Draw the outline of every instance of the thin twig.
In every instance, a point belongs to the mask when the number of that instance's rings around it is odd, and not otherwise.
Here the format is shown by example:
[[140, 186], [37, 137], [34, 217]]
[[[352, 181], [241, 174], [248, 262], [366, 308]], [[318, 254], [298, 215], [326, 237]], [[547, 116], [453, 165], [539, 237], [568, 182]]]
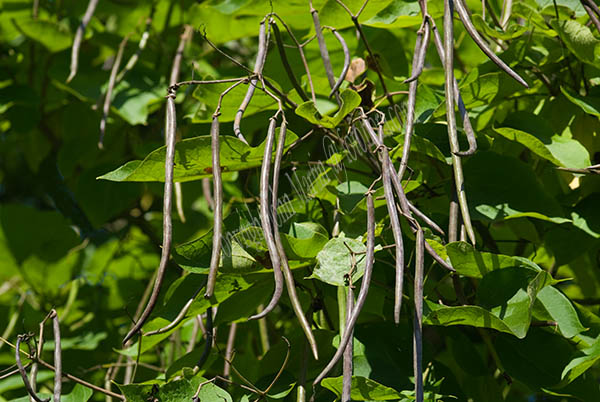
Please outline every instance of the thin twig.
[[[281, 259], [274, 237], [272, 226], [272, 216], [270, 212], [271, 205], [269, 202], [269, 183], [271, 163], [276, 124], [276, 116], [270, 118], [266, 139], [260, 178], [260, 219], [273, 270], [275, 287], [274, 292], [270, 301], [263, 311], [248, 318], [250, 320], [262, 318], [272, 311], [276, 306], [283, 290], [283, 276], [281, 268]], [[273, 222], [274, 227], [277, 222]]]
[[163, 240], [160, 263], [156, 273], [155, 283], [147, 305], [139, 318], [133, 327], [124, 338], [123, 345], [136, 334], [142, 327], [150, 315], [156, 305], [166, 270], [169, 261], [172, 241], [172, 221], [171, 217], [172, 203], [172, 195], [176, 129], [176, 120], [175, 95], [174, 91], [170, 91], [167, 97], [166, 104], [165, 127], [166, 146], [165, 161], [165, 179], [163, 197]]
[[182, 322], [186, 314], [200, 291], [198, 288], [194, 294], [184, 305], [176, 317], [166, 326], [156, 330], [145, 333], [144, 336], [150, 336], [165, 333], [176, 327], [180, 323]]
[[[83, 39], [86, 27], [93, 15], [96, 7], [98, 3], [98, 0], [90, 0], [83, 16], [81, 22], [78, 27], [73, 41], [71, 57], [70, 73], [66, 81], [68, 83], [74, 78], [77, 73], [78, 67], [79, 50]], [[37, 13], [38, 12], [34, 11], [34, 19], [37, 18]], [[35, 3], [38, 4], [40, 0], [36, 0]], [[36, 6], [33, 10], [37, 10]]]
[[[365, 268], [358, 296], [349, 320], [347, 321], [346, 328], [353, 328], [364, 305], [370, 286], [374, 259], [375, 239], [375, 217], [373, 197], [371, 190], [367, 194], [367, 247], [365, 259]], [[337, 363], [342, 356], [347, 345], [352, 335], [352, 331], [346, 331], [341, 338], [338, 349], [328, 364], [314, 380], [313, 385], [318, 384], [329, 372]]]
[[116, 83], [116, 79], [118, 70], [121, 62], [125, 47], [129, 39], [129, 35], [126, 35], [120, 44], [114, 60], [109, 79], [103, 105], [103, 114], [100, 123], [100, 137], [98, 143], [98, 147], [103, 150], [103, 142], [105, 134], [106, 126], [112, 100], [112, 95], [114, 87]]

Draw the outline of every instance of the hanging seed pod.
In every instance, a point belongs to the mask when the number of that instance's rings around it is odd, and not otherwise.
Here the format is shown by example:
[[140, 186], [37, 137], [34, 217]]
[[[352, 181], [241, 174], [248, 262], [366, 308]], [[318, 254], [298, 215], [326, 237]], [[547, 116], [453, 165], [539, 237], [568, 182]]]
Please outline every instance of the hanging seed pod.
[[66, 81], [68, 83], [74, 78], [77, 73], [78, 69], [78, 63], [80, 46], [83, 39], [86, 28], [92, 17], [98, 4], [98, 0], [90, 0], [80, 24], [77, 29], [74, 39], [72, 47], [71, 59], [70, 72], [68, 77]]
[[421, 228], [419, 228], [416, 235], [415, 254], [414, 298], [414, 303], [415, 309], [413, 331], [413, 364], [415, 383], [415, 400], [418, 402], [423, 402], [423, 384], [422, 361], [422, 332], [423, 310], [423, 292], [424, 270], [424, 234]]
[[170, 255], [172, 240], [172, 222], [171, 217], [174, 161], [175, 149], [176, 116], [175, 101], [175, 93], [170, 90], [166, 101], [165, 133], [166, 141], [165, 168], [165, 178], [163, 198], [163, 239], [160, 263], [156, 273], [156, 277], [153, 289], [147, 304], [139, 319], [125, 337], [122, 344], [124, 344], [136, 334], [142, 327], [150, 315], [156, 305], [168, 263]]
[[[276, 122], [276, 118], [272, 117], [268, 128], [260, 179], [260, 217], [261, 223], [268, 249], [274, 276], [275, 289], [270, 301], [263, 311], [248, 318], [250, 320], [262, 318], [272, 311], [276, 306], [280, 298], [283, 288], [283, 277], [281, 269], [281, 263], [280, 256], [274, 238], [272, 227], [269, 198], [269, 183], [271, 159], [275, 134]], [[276, 225], [275, 221], [272, 225]]]

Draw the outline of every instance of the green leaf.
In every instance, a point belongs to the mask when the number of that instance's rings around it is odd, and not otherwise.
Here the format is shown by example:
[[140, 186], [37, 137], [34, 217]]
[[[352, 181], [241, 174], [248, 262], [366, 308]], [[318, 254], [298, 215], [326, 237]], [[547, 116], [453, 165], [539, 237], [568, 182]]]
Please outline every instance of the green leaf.
[[[212, 163], [211, 140], [210, 136], [201, 136], [182, 140], [176, 144], [174, 167], [174, 181], [181, 182], [196, 180], [206, 177], [212, 177]], [[127, 181], [146, 182], [151, 181], [164, 182], [164, 168], [166, 147], [162, 147], [147, 155], [143, 161], [131, 161], [115, 170], [98, 177], [100, 179], [120, 182]], [[234, 136], [220, 136], [220, 160], [222, 171], [226, 172], [244, 170], [259, 167], [262, 163], [265, 142], [256, 147], [250, 147]], [[296, 135], [288, 129], [286, 137], [286, 147], [297, 139]]]
[[558, 34], [569, 50], [580, 60], [593, 66], [597, 65], [599, 57], [598, 45], [600, 40], [596, 39], [590, 29], [586, 26], [574, 20], [568, 19], [558, 21], [553, 18], [550, 22], [551, 25]]
[[565, 87], [561, 86], [561, 92], [573, 103], [581, 108], [584, 112], [595, 116], [600, 118], [600, 97], [595, 97], [590, 95], [583, 97], [572, 92]]
[[477, 278], [481, 278], [488, 273], [498, 269], [502, 269], [512, 267], [521, 267], [529, 270], [536, 274], [541, 271], [541, 268], [531, 261], [520, 257], [513, 257], [504, 255], [478, 251], [471, 244], [464, 242], [454, 242], [446, 245], [446, 251], [453, 266], [459, 274], [470, 277]]
[[597, 340], [591, 347], [584, 349], [577, 353], [577, 357], [573, 358], [564, 369], [561, 375], [561, 379], [567, 383], [571, 383], [577, 378], [593, 366], [600, 358], [600, 340]]
[[369, 189], [361, 183], [357, 181], [346, 181], [348, 182], [341, 183], [335, 188], [340, 204], [340, 208], [345, 214], [350, 214], [359, 202], [360, 203], [364, 199], [366, 191]]
[[296, 114], [304, 118], [314, 124], [327, 128], [335, 128], [343, 119], [343, 118], [360, 105], [361, 99], [360, 95], [351, 89], [345, 89], [340, 95], [342, 103], [341, 106], [334, 116], [321, 116], [315, 104], [311, 101], [307, 101], [299, 105], [296, 109]]
[[[380, 384], [375, 381], [368, 378], [357, 376], [352, 377], [351, 399], [355, 401], [370, 401], [393, 400], [401, 399], [402, 395], [394, 389]], [[339, 399], [342, 395], [343, 378], [342, 376], [333, 378], [333, 377], [323, 379], [321, 383], [323, 387], [327, 388], [336, 394]]]
[[[427, 138], [416, 135], [413, 134], [411, 138], [411, 153], [416, 152], [423, 154], [429, 157], [440, 161], [447, 164], [446, 158], [436, 145]], [[390, 157], [396, 161], [401, 159], [402, 154], [404, 147], [404, 142], [405, 134], [400, 135], [395, 137], [394, 138], [399, 144], [390, 151]]]
[[281, 239], [287, 256], [289, 260], [311, 259], [315, 258], [320, 250], [324, 247], [328, 240], [328, 235], [326, 229], [314, 222], [307, 222], [299, 223], [293, 222], [290, 228], [290, 234], [281, 233]]
[[[337, 286], [343, 286], [347, 285], [348, 274], [352, 273], [351, 282], [352, 284], [362, 277], [365, 267], [365, 258], [366, 246], [358, 239], [340, 237], [329, 240], [317, 256], [318, 264], [309, 278], [315, 278], [332, 285]], [[353, 261], [350, 250], [356, 253], [354, 257], [355, 266], [352, 270]]]
[[451, 326], [456, 325], [464, 325], [482, 328], [488, 328], [514, 335], [513, 331], [499, 318], [488, 310], [478, 306], [457, 306], [453, 307], [443, 307], [433, 310], [424, 317], [424, 324], [431, 325]]
[[543, 317], [548, 317], [548, 319], [556, 322], [561, 333], [564, 337], [571, 338], [586, 330], [580, 321], [576, 311], [569, 299], [561, 292], [551, 286], [542, 289], [537, 295], [537, 300], [534, 307], [536, 309], [541, 309], [544, 313]]
[[76, 384], [73, 389], [69, 394], [63, 395], [61, 397], [61, 402], [85, 402], [90, 399], [93, 393], [91, 389], [84, 386], [80, 384]]
[[477, 29], [479, 31], [483, 33], [487, 36], [496, 38], [504, 41], [514, 39], [519, 37], [523, 35], [529, 28], [525, 25], [521, 25], [514, 23], [509, 25], [506, 30], [501, 30], [495, 27], [491, 27], [487, 22], [485, 22], [481, 15], [477, 14], [473, 14], [471, 17], [473, 23]]
[[25, 19], [14, 20], [20, 31], [28, 37], [40, 43], [52, 53], [56, 53], [71, 47], [73, 39], [70, 34], [63, 29], [55, 22], [43, 20]]
[[558, 166], [564, 167], [583, 168], [591, 165], [588, 151], [576, 140], [558, 135], [553, 135], [550, 139], [540, 135], [533, 135], [517, 129], [503, 127], [494, 129], [494, 131], [511, 141], [515, 141], [520, 143], [542, 158], [543, 158]]

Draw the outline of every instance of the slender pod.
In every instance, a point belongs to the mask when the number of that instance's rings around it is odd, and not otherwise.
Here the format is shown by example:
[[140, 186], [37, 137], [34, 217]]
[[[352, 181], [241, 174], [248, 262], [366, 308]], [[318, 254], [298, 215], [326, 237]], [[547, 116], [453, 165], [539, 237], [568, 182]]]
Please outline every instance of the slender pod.
[[128, 41], [129, 36], [126, 36], [121, 42], [120, 44], [114, 60], [109, 79], [103, 105], [103, 113], [100, 124], [100, 136], [98, 146], [101, 149], [103, 149], [103, 141], [105, 133], [106, 128], [107, 120], [109, 113], [112, 100], [112, 94], [116, 81], [117, 73], [121, 62], [125, 47]]
[[316, 102], [315, 92], [310, 70], [308, 64], [303, 48], [306, 43], [302, 44], [298, 41], [293, 32], [285, 21], [275, 13], [272, 15], [277, 18], [284, 27], [298, 50], [307, 78], [308, 84], [310, 89], [313, 102]]
[[208, 299], [213, 296], [221, 254], [222, 239], [223, 211], [223, 193], [221, 171], [220, 160], [219, 119], [219, 114], [217, 111], [213, 116], [211, 127], [212, 175], [213, 173], [213, 200], [214, 204], [213, 217], [213, 231], [212, 250], [210, 266], [204, 297]]
[[296, 292], [294, 278], [283, 246], [278, 228], [277, 219], [278, 195], [279, 174], [281, 169], [281, 164], [284, 153], [287, 123], [284, 118], [280, 128], [280, 133], [277, 146], [274, 164], [272, 184], [272, 205], [271, 205], [275, 243], [281, 259], [281, 265], [289, 297], [295, 314], [311, 348], [315, 360], [318, 360], [318, 353], [317, 344], [312, 331], [311, 326], [303, 312], [303, 309]]
[[[589, 17], [592, 22], [595, 26], [598, 32], [600, 32], [600, 10], [598, 10], [598, 6], [590, 0], [580, 0], [580, 1]], [[595, 6], [597, 11], [595, 12], [594, 8], [593, 8], [592, 4]]]
[[55, 344], [54, 355], [54, 363], [55, 367], [54, 376], [54, 395], [53, 402], [60, 402], [62, 390], [62, 357], [61, 340], [60, 325], [58, 317], [56, 311], [52, 309], [53, 317], [53, 331]]
[[595, 0], [581, 0], [582, 2], [590, 8], [600, 17], [600, 7], [593, 1]]
[[269, 20], [265, 18], [260, 22], [258, 49], [253, 73], [258, 76], [251, 80], [244, 98], [235, 116], [233, 126], [234, 132], [237, 137], [245, 143], [249, 144], [241, 132], [240, 126], [243, 115], [252, 98], [258, 82], [263, 70], [267, 52], [268, 45], [267, 28], [268, 30]]
[[15, 354], [15, 360], [24, 384], [26, 390], [32, 399], [33, 398], [36, 402], [49, 402], [51, 398], [43, 399], [39, 398], [36, 393], [32, 388], [28, 378], [27, 379], [27, 374], [23, 365], [20, 354], [21, 354], [20, 349], [21, 342], [27, 339], [29, 339], [29, 335], [18, 335], [17, 338]]
[[344, 80], [346, 76], [350, 66], [350, 53], [347, 45], [345, 41], [339, 32], [335, 28], [331, 28], [332, 32], [336, 38], [341, 44], [344, 55], [344, 65], [341, 73], [338, 79], [335, 83], [329, 95], [331, 97], [338, 91]]
[[349, 321], [354, 305], [354, 297], [352, 288], [352, 284], [350, 284], [347, 289], [346, 316], [345, 331], [350, 332], [350, 339], [344, 350], [342, 369], [343, 376], [342, 391], [342, 395], [341, 402], [350, 402], [351, 400], [352, 379], [353, 369], [353, 328], [348, 326]]
[[422, 361], [422, 332], [423, 310], [423, 292], [424, 270], [424, 235], [423, 230], [419, 227], [416, 234], [415, 257], [414, 297], [415, 312], [413, 330], [413, 364], [415, 383], [415, 398], [416, 402], [423, 402], [423, 384]]
[[[44, 340], [45, 324], [47, 320], [51, 318], [51, 312], [39, 323], [39, 335], [37, 344], [36, 355], [38, 358], [42, 356], [43, 352]], [[30, 379], [31, 387], [34, 392], [37, 390], [37, 377], [39, 366], [37, 362], [38, 361], [34, 361], [32, 365], [30, 375]]]
[[406, 125], [406, 129], [403, 146], [403, 152], [398, 173], [400, 180], [402, 180], [407, 167], [410, 150], [414, 122], [416, 101], [418, 82], [417, 80], [423, 69], [430, 33], [428, 19], [425, 15], [423, 23], [417, 35], [412, 66], [412, 76], [404, 82], [410, 82], [407, 108]]
[[196, 365], [196, 366], [200, 370], [208, 358], [212, 347], [214, 334], [213, 323], [213, 316], [212, 307], [209, 307], [206, 312], [206, 317], [205, 334], [206, 342], [204, 347], [203, 352]]
[[395, 201], [394, 193], [392, 186], [391, 174], [394, 174], [393, 169], [390, 169], [390, 161], [387, 149], [384, 145], [379, 148], [382, 155], [382, 180], [387, 207], [395, 243], [395, 264], [396, 268], [394, 298], [394, 321], [397, 325], [400, 320], [400, 315], [402, 299], [404, 272], [404, 248], [401, 229]]
[[323, 62], [330, 87], [333, 89], [336, 83], [330, 58], [323, 34], [317, 10], [312, 6], [312, 0], [310, 6], [310, 11], [312, 16], [319, 47], [321, 58]]
[[98, 0], [90, 0], [87, 7], [83, 17], [77, 29], [74, 39], [72, 47], [71, 58], [70, 73], [66, 81], [68, 83], [74, 78], [77, 73], [78, 69], [78, 62], [80, 46], [83, 39], [86, 28], [92, 17], [98, 3]]
[[156, 305], [166, 270], [170, 255], [172, 240], [172, 221], [171, 217], [174, 161], [175, 151], [176, 116], [175, 103], [175, 94], [170, 91], [166, 99], [165, 135], [166, 139], [165, 172], [165, 178], [163, 198], [163, 239], [160, 263], [156, 273], [155, 283], [151, 294], [147, 304], [140, 317], [133, 327], [124, 338], [123, 345], [136, 334], [142, 327], [150, 315]]
[[[462, 0], [454, 0], [453, 2], [456, 6], [456, 11], [464, 26], [466, 31], [472, 38], [478, 46], [497, 66], [522, 85], [527, 88], [529, 87], [526, 81], [513, 70], [492, 51], [478, 32], [470, 19], [468, 9], [462, 2]], [[446, 29], [446, 23], [443, 28]], [[450, 63], [453, 59], [449, 59]]]
[[[349, 329], [353, 328], [362, 309], [366, 300], [370, 285], [372, 274], [374, 260], [375, 238], [375, 212], [372, 191], [367, 192], [367, 246], [365, 260], [365, 269], [358, 296], [349, 320], [347, 320], [346, 328]], [[328, 364], [315, 379], [313, 383], [315, 385], [321, 381], [337, 363], [343, 354], [352, 334], [350, 331], [346, 331], [341, 338], [340, 343], [336, 352]]]
[[223, 377], [229, 378], [231, 369], [231, 363], [233, 356], [235, 341], [237, 330], [237, 323], [233, 322], [230, 326], [227, 341], [225, 353], [223, 373]]
[[[453, 80], [454, 96], [455, 102], [456, 102], [463, 121], [463, 126], [469, 145], [469, 149], [466, 151], [460, 151], [456, 152], [456, 155], [461, 156], [467, 156], [473, 154], [477, 149], [476, 137], [460, 92], [456, 78], [454, 76]], [[438, 55], [443, 66], [445, 66], [445, 54], [444, 45], [439, 33], [435, 24], [432, 23], [432, 29], [434, 36], [434, 41]]]
[[120, 82], [129, 71], [133, 69], [139, 58], [141, 53], [145, 48], [150, 35], [150, 29], [152, 24], [155, 8], [153, 4], [150, 14], [146, 20], [145, 28], [141, 36], [140, 40], [138, 44], [138, 48], [134, 54], [130, 58], [123, 69], [118, 75], [116, 79], [117, 82]]
[[[170, 87], [176, 84], [178, 80], [185, 47], [186, 43], [192, 38], [193, 32], [191, 25], [185, 25], [184, 30], [180, 38], [173, 61], [169, 81], [169, 85]], [[180, 219], [184, 224], [186, 221], [183, 205], [183, 194], [181, 184], [178, 182], [174, 184], [174, 189], [176, 209]], [[179, 136], [177, 136], [176, 141], [179, 141]]]
[[270, 26], [272, 26], [275, 39], [279, 54], [283, 65], [289, 80], [292, 85], [296, 90], [296, 91], [303, 101], [308, 101], [309, 99], [297, 79], [290, 65], [281, 36], [279, 29], [276, 23], [274, 23]]
[[456, 197], [456, 193], [453, 189], [452, 193], [453, 193], [452, 199], [450, 200], [449, 211], [448, 237], [448, 241], [449, 243], [458, 241], [459, 221], [459, 206]]
[[432, 229], [439, 233], [440, 235], [445, 236], [445, 233], [441, 227], [435, 222], [421, 211], [409, 201], [408, 203], [410, 211], [415, 214], [416, 217], [422, 220]]
[[452, 16], [453, 14], [453, 0], [445, 0], [444, 15], [444, 39], [445, 61], [444, 65], [445, 73], [445, 93], [448, 135], [452, 154], [452, 158], [457, 196], [463, 219], [469, 238], [472, 244], [476, 244], [475, 235], [472, 225], [466, 195], [464, 188], [464, 179], [461, 158], [456, 154], [459, 150], [454, 107], [454, 90], [453, 86], [454, 78], [453, 68], [454, 52], [454, 46], [453, 39], [454, 33]]
[[[400, 209], [402, 213], [408, 220], [410, 229], [415, 233], [417, 228], [413, 221], [411, 214], [411, 208], [410, 204], [404, 193], [400, 180], [393, 167], [391, 160], [390, 159], [389, 165], [391, 181], [398, 196]], [[455, 271], [455, 269], [442, 258], [437, 253], [429, 243], [425, 241], [425, 248], [430, 256], [444, 268], [451, 271]], [[370, 125], [369, 123], [364, 125], [372, 140], [378, 147], [382, 147], [383, 143], [379, 139]], [[363, 115], [363, 121], [367, 117]], [[438, 226], [439, 231], [443, 231]], [[388, 155], [388, 161], [389, 159], [389, 153]], [[416, 210], [414, 206], [412, 208]]]
[[194, 294], [184, 305], [176, 317], [166, 326], [156, 330], [148, 332], [143, 335], [150, 336], [160, 334], [167, 332], [176, 327], [179, 323], [183, 321], [184, 318], [196, 297], [199, 293], [199, 288]]
[[271, 162], [276, 125], [276, 117], [272, 117], [269, 124], [262, 163], [260, 181], [260, 219], [271, 261], [274, 277], [275, 287], [274, 292], [270, 301], [263, 311], [248, 318], [250, 320], [262, 318], [272, 311], [276, 306], [282, 293], [283, 287], [283, 277], [280, 257], [274, 237], [273, 233], [272, 224], [276, 226], [276, 222], [271, 223], [271, 212], [270, 214], [271, 205], [269, 202], [269, 182]]
[[415, 44], [415, 48], [413, 58], [413, 68], [411, 72], [411, 76], [404, 81], [404, 83], [409, 83], [417, 80], [421, 73], [424, 67], [426, 54], [429, 43], [430, 35], [430, 31], [429, 20], [428, 16], [425, 16], [422, 26], [417, 34], [417, 38]]

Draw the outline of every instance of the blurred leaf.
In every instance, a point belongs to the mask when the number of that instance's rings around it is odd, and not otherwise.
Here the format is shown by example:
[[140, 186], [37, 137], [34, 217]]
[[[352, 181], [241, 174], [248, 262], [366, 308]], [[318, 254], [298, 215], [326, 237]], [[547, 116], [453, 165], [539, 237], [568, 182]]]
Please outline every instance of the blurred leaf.
[[66, 32], [57, 24], [51, 21], [28, 19], [21, 19], [13, 21], [20, 31], [24, 33], [28, 37], [40, 43], [51, 52], [54, 53], [59, 52], [68, 48], [72, 45], [72, 38], [70, 33]]

